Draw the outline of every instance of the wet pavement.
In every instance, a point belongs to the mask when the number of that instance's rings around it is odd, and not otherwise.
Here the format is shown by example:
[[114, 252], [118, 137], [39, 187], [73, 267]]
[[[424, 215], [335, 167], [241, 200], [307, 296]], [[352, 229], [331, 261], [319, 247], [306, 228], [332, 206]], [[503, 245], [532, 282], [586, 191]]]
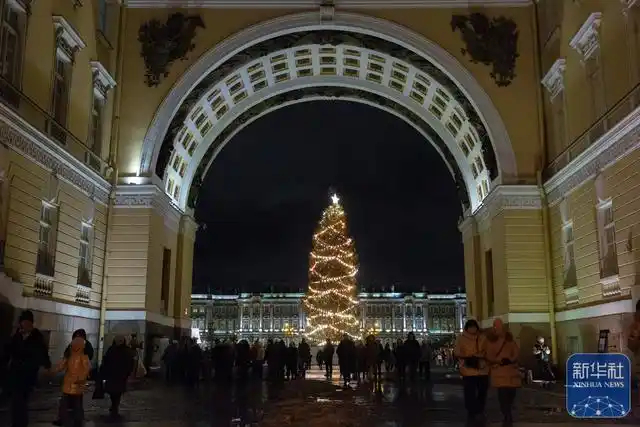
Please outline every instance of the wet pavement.
[[[245, 384], [203, 385], [191, 391], [180, 387], [167, 387], [159, 381], [146, 381], [135, 384], [122, 401], [122, 420], [113, 420], [108, 417], [108, 399], [92, 401], [90, 391], [85, 395], [86, 427], [100, 427], [114, 425], [129, 427], [163, 426], [168, 427], [190, 426], [197, 427], [278, 427], [291, 426], [316, 427], [351, 426], [382, 427], [465, 426], [465, 416], [461, 383], [458, 377], [443, 371], [435, 371], [431, 382], [397, 387], [395, 382], [386, 380], [377, 386], [369, 383], [342, 388], [336, 370], [331, 381], [327, 381], [318, 369], [310, 371], [307, 379], [291, 381], [278, 385], [265, 382], [249, 382]], [[536, 388], [524, 388], [518, 391], [515, 412], [517, 425], [524, 427], [559, 424], [569, 426], [586, 423], [572, 418], [564, 411], [564, 394], [556, 392], [549, 392]], [[32, 402], [30, 416], [33, 427], [49, 426], [56, 415], [59, 393], [59, 389], [48, 387], [37, 391]], [[501, 418], [494, 389], [490, 391], [486, 412], [489, 424], [498, 424]], [[0, 409], [0, 426], [9, 426], [7, 409]], [[638, 424], [640, 419], [630, 417], [617, 423]]]

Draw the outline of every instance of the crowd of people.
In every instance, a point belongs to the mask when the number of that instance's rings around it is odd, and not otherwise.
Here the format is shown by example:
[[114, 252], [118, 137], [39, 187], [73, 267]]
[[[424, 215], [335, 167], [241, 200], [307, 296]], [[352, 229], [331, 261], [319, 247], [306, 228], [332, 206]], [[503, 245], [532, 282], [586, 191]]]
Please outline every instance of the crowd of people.
[[[453, 347], [445, 345], [433, 351], [426, 340], [419, 342], [411, 331], [404, 340], [384, 345], [373, 334], [362, 341], [357, 341], [346, 335], [336, 344], [329, 341], [316, 353], [316, 362], [329, 379], [333, 376], [334, 355], [345, 387], [352, 381], [379, 381], [384, 368], [385, 373], [393, 373], [399, 381], [429, 380], [432, 360], [439, 364], [458, 367], [463, 381], [465, 403], [469, 420], [474, 422], [483, 418], [485, 403], [489, 386], [496, 388], [505, 424], [512, 424], [511, 410], [517, 389], [522, 383], [522, 375], [518, 366], [519, 349], [513, 337], [498, 318], [489, 330], [481, 330], [476, 320], [468, 320]], [[121, 399], [130, 378], [145, 375], [139, 350], [140, 346], [133, 335], [128, 343], [124, 336], [116, 336], [106, 353], [99, 369], [92, 371], [93, 349], [83, 329], [75, 331], [61, 361], [55, 364], [51, 363], [43, 335], [33, 324], [33, 313], [27, 310], [20, 315], [18, 329], [7, 345], [0, 361], [0, 368], [8, 367], [1, 386], [4, 393], [11, 398], [12, 427], [28, 427], [28, 401], [42, 368], [49, 375], [64, 372], [58, 419], [53, 424], [64, 425], [70, 421], [78, 427], [83, 424], [83, 397], [89, 377], [96, 380], [95, 399], [108, 394], [111, 401], [110, 413], [117, 416]], [[195, 386], [202, 380], [230, 381], [234, 378], [241, 382], [251, 378], [262, 380], [265, 370], [269, 381], [304, 378], [312, 362], [311, 346], [303, 339], [298, 343], [269, 339], [265, 346], [258, 340], [252, 343], [245, 340], [216, 340], [210, 348], [202, 349], [194, 339], [185, 337], [179, 341], [172, 341], [161, 356], [167, 383]], [[551, 352], [543, 341], [539, 341], [533, 351], [547, 368]]]
[[419, 377], [428, 380], [430, 376], [432, 355], [430, 344], [425, 340], [419, 342], [411, 331], [405, 340], [399, 339], [391, 346], [388, 342], [383, 346], [378, 338], [372, 335], [367, 337], [364, 341], [355, 341], [346, 334], [336, 346], [330, 340], [316, 353], [316, 362], [320, 368], [325, 368], [325, 376], [329, 378], [333, 375], [333, 363], [334, 355], [338, 356], [338, 364], [345, 386], [351, 381], [378, 380], [382, 374], [382, 366], [387, 373], [391, 372], [395, 373], [400, 381], [404, 381], [408, 375], [410, 380], [415, 380]]
[[58, 411], [58, 419], [53, 420], [53, 425], [72, 425], [79, 427], [84, 424], [84, 413], [83, 396], [87, 389], [87, 381], [92, 378], [96, 383], [96, 392], [108, 392], [111, 401], [110, 414], [117, 417], [121, 398], [125, 392], [130, 378], [140, 374], [137, 368], [141, 365], [138, 352], [139, 345], [133, 335], [127, 344], [125, 336], [116, 336], [104, 356], [99, 370], [91, 369], [95, 351], [87, 338], [86, 331], [80, 328], [73, 333], [71, 343], [67, 346], [60, 361], [52, 365], [44, 335], [34, 325], [34, 314], [26, 309], [20, 314], [18, 329], [0, 353], [0, 386], [2, 390], [1, 400], [10, 400], [10, 408], [12, 427], [27, 427], [29, 422], [28, 417], [28, 402], [42, 372], [49, 379], [59, 373], [63, 373], [61, 392]]

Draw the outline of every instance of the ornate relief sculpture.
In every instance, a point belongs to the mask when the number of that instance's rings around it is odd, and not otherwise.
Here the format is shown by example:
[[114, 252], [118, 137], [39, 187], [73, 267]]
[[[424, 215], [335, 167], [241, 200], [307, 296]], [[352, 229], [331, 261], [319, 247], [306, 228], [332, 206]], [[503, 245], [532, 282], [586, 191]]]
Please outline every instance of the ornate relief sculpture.
[[187, 54], [195, 48], [193, 41], [197, 28], [205, 28], [205, 24], [199, 15], [186, 15], [182, 13], [173, 13], [163, 25], [159, 20], [153, 19], [141, 25], [139, 31], [138, 40], [141, 44], [141, 56], [144, 60], [146, 68], [145, 79], [146, 84], [150, 87], [157, 87], [163, 78], [168, 76], [170, 66], [174, 61], [187, 59]]
[[466, 47], [461, 49], [462, 55], [468, 55], [473, 63], [481, 63], [485, 65], [492, 65], [492, 70], [490, 74], [497, 86], [502, 87], [508, 86], [516, 76], [515, 72], [516, 60], [519, 55], [517, 51], [518, 31], [516, 23], [512, 20], [504, 17], [490, 18], [480, 13], [473, 13], [469, 15], [452, 15], [451, 26], [453, 31], [459, 30], [461, 34]]

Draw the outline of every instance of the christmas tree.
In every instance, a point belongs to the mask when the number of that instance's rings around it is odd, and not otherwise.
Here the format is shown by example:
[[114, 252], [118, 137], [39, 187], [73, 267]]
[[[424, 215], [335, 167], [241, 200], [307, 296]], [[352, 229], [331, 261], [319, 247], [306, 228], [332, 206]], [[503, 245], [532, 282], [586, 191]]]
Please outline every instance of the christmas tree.
[[306, 336], [314, 342], [323, 342], [329, 339], [335, 342], [340, 340], [345, 333], [353, 338], [359, 338], [359, 326], [356, 314], [358, 302], [356, 297], [357, 291], [356, 281], [357, 261], [353, 240], [347, 234], [346, 216], [337, 196], [333, 195], [331, 204], [323, 213], [317, 230], [313, 237], [312, 250], [310, 257], [309, 282], [307, 294], [304, 302], [307, 314]]

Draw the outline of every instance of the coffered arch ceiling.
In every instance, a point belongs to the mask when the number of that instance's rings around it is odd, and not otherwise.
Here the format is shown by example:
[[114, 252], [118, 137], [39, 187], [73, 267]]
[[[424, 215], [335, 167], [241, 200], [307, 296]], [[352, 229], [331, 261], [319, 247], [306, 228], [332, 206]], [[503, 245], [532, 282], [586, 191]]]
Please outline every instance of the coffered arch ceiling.
[[[142, 154], [141, 174], [153, 168], [158, 176], [162, 177], [165, 191], [179, 208], [186, 209], [190, 201], [189, 193], [192, 183], [199, 183], [207, 159], [225, 139], [219, 137], [247, 112], [269, 100], [285, 99], [277, 95], [310, 88], [340, 87], [373, 97], [403, 111], [400, 115], [410, 122], [422, 122], [421, 129], [430, 129], [429, 139], [440, 151], [457, 181], [466, 190], [461, 202], [473, 210], [477, 209], [504, 172], [515, 176], [515, 158], [504, 127], [488, 97], [462, 67], [444, 51], [430, 43], [427, 47], [442, 56], [447, 65], [466, 80], [491, 118], [490, 126], [464, 88], [439, 64], [407, 47], [375, 35], [354, 31], [353, 27], [346, 29], [295, 29], [299, 31], [279, 35], [272, 31], [273, 37], [238, 48], [197, 80], [185, 91], [186, 82], [197, 77], [185, 75], [170, 96], [177, 105], [165, 101], [147, 134]], [[171, 122], [161, 139], [162, 127], [159, 120], [173, 112]], [[373, 19], [356, 16], [359, 22]], [[354, 16], [345, 16], [342, 20], [353, 20]], [[187, 74], [198, 69], [198, 63]], [[212, 61], [204, 57], [201, 61]]]

